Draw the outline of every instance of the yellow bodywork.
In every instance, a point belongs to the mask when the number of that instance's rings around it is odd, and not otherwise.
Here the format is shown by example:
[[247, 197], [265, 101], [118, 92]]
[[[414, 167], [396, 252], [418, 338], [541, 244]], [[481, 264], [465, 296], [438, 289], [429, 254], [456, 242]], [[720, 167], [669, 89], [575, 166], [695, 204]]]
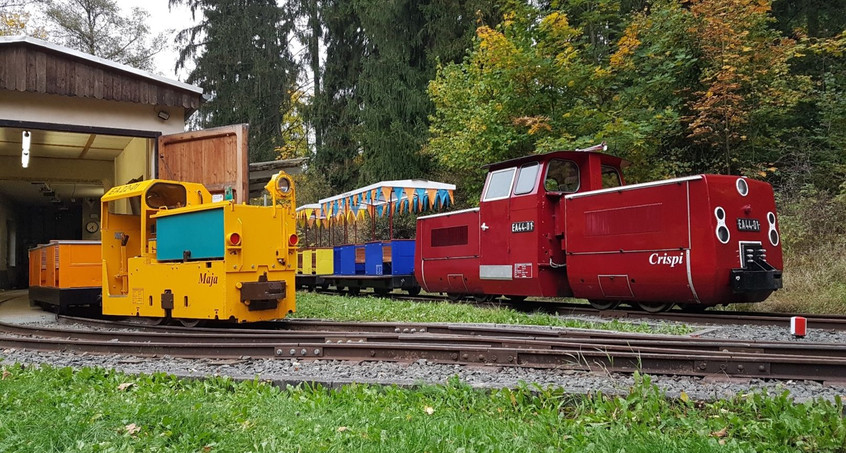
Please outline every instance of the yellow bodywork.
[[300, 252], [300, 267], [299, 269], [301, 274], [307, 274], [309, 275], [314, 274], [314, 268], [313, 264], [315, 251], [312, 249], [307, 249]]
[[[248, 322], [281, 319], [295, 309], [296, 238], [294, 189], [286, 175], [278, 174], [267, 185], [273, 196], [273, 206], [238, 205], [231, 201], [212, 201], [212, 195], [200, 184], [158, 180], [151, 180], [113, 188], [102, 197], [102, 312], [107, 315], [134, 316], [191, 320], [216, 319]], [[288, 184], [285, 192], [276, 191], [276, 183], [284, 177]], [[213, 225], [204, 219], [214, 219]]]
[[314, 251], [316, 255], [316, 265], [314, 271], [317, 275], [330, 275], [334, 273], [334, 249], [330, 247], [328, 248], [319, 248]]

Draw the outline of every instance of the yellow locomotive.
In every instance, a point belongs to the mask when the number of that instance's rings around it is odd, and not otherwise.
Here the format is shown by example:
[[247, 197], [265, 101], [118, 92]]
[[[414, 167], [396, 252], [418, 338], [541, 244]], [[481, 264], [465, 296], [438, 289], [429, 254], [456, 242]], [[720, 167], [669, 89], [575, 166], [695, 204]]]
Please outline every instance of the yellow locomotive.
[[295, 309], [295, 284], [297, 243], [294, 187], [290, 177], [280, 171], [266, 186], [273, 201], [272, 206], [240, 205], [231, 200], [214, 201], [209, 191], [201, 184], [160, 180], [148, 180], [112, 188], [101, 198], [102, 244], [102, 311], [104, 315], [131, 316], [178, 320], [189, 327], [203, 320], [224, 320], [247, 322], [281, 319]]

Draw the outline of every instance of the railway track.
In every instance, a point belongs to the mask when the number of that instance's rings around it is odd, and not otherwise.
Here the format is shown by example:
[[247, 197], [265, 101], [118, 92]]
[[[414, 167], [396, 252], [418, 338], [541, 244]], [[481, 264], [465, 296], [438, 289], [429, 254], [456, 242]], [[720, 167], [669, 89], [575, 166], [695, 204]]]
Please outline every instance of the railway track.
[[519, 302], [510, 301], [506, 299], [484, 300], [480, 301], [472, 300], [451, 301], [448, 297], [435, 295], [411, 296], [399, 294], [389, 294], [396, 299], [425, 303], [440, 302], [468, 303], [483, 307], [506, 307], [521, 311], [539, 311], [552, 314], [580, 316], [594, 316], [612, 319], [642, 319], [680, 322], [694, 324], [722, 324], [790, 326], [790, 317], [801, 316], [807, 319], [809, 329], [815, 329], [837, 331], [846, 331], [846, 315], [832, 315], [739, 311], [733, 310], [714, 310], [706, 312], [686, 312], [678, 309], [659, 313], [650, 313], [635, 309], [598, 310], [586, 304], [529, 299]]
[[563, 369], [629, 373], [637, 371], [659, 375], [707, 376], [714, 375], [749, 378], [794, 379], [843, 382], [846, 378], [846, 346], [837, 344], [740, 342], [682, 337], [559, 329], [532, 329], [517, 327], [384, 323], [344, 323], [297, 320], [286, 321], [273, 329], [198, 329], [156, 327], [101, 321], [65, 319], [69, 322], [101, 327], [100, 329], [50, 328], [0, 324], [0, 347], [107, 354], [196, 358], [241, 358], [410, 362], [423, 359], [437, 363], [472, 365]]

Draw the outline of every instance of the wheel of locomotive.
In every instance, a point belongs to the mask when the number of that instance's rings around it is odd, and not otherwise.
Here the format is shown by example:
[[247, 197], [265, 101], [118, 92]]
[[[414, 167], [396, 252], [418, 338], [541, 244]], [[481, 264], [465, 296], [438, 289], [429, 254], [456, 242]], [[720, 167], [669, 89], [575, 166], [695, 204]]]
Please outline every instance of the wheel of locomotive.
[[422, 289], [418, 286], [414, 287], [413, 287], [406, 290], [409, 295], [412, 296], [416, 296], [420, 294], [421, 290]]
[[498, 298], [500, 296], [495, 295], [491, 295], [487, 294], [488, 295], [479, 294], [481, 295], [475, 295], [474, 298], [477, 302], [491, 302]]
[[309, 292], [315, 292], [316, 288], [314, 285], [306, 285], [305, 288], [306, 291]]
[[352, 296], [356, 296], [359, 295], [360, 291], [361, 288], [357, 286], [349, 286], [348, 288], [347, 286], [347, 291], [348, 295]]
[[683, 312], [692, 313], [702, 313], [706, 311], [710, 306], [699, 304], [682, 304], [678, 306]]
[[667, 311], [671, 309], [675, 304], [671, 302], [638, 302], [637, 306], [642, 310], [649, 313], [659, 313]]
[[526, 297], [528, 296], [524, 296], [508, 295], [510, 296], [505, 296], [508, 301], [515, 303], [519, 303], [525, 301]]
[[179, 318], [178, 321], [181, 325], [185, 327], [192, 328], [196, 327], [200, 324], [202, 320], [198, 319], [189, 319]]
[[373, 290], [375, 295], [379, 297], [383, 297], [387, 296], [391, 289], [387, 288], [374, 288]]
[[598, 310], [609, 310], [617, 308], [621, 302], [612, 300], [602, 300], [592, 299], [588, 301], [592, 307]]
[[167, 317], [152, 317], [150, 318], [144, 318], [144, 323], [148, 325], [154, 326], [163, 325], [167, 324], [169, 320]]
[[447, 293], [447, 298], [451, 301], [455, 302], [463, 300], [466, 296], [463, 294], [451, 293]]

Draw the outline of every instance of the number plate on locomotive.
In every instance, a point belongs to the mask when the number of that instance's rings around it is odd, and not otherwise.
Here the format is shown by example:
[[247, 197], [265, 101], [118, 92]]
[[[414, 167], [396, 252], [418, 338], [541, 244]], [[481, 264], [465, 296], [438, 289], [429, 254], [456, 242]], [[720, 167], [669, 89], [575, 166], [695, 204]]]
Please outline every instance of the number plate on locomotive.
[[760, 221], [756, 219], [744, 218], [737, 218], [737, 227], [739, 231], [758, 232], [760, 231]]
[[520, 222], [516, 222], [512, 223], [512, 233], [517, 233], [530, 232], [534, 230], [534, 221], [524, 221]]

